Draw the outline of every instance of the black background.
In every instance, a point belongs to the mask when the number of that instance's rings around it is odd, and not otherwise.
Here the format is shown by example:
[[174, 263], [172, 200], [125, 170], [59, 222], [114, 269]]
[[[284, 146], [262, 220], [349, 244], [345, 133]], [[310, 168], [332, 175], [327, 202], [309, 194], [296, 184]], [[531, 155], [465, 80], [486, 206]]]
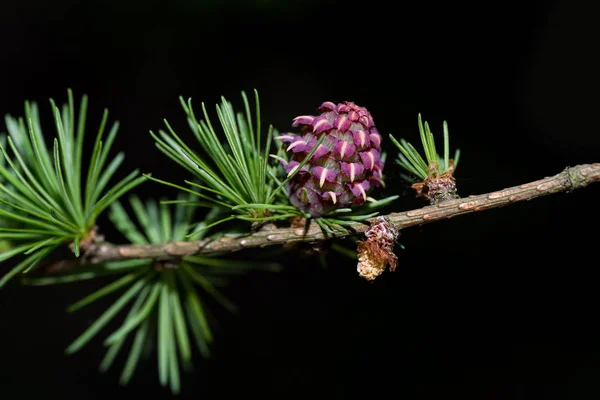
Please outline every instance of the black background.
[[[213, 106], [222, 94], [239, 106], [239, 91], [257, 89], [260, 93], [264, 119], [285, 132], [296, 115], [311, 113], [324, 101], [352, 101], [369, 108], [384, 139], [390, 133], [418, 144], [417, 117], [419, 111], [439, 135], [443, 119], [448, 119], [452, 143], [464, 152], [456, 175], [461, 196], [493, 191], [558, 173], [566, 166], [600, 161], [598, 40], [597, 7], [588, 2], [414, 2], [252, 1], [234, 4], [215, 1], [59, 1], [3, 0], [0, 4], [0, 112], [21, 115], [24, 99], [40, 102], [46, 127], [52, 124], [47, 98], [65, 101], [67, 87], [90, 96], [89, 124], [98, 123], [105, 105], [122, 125], [115, 147], [128, 155], [122, 173], [138, 167], [163, 179], [182, 180], [182, 171], [157, 151], [147, 131], [161, 128], [164, 117], [182, 132], [185, 127], [177, 97], [182, 95]], [[339, 398], [358, 396], [428, 399], [453, 398], [502, 399], [559, 398], [600, 398], [600, 360], [597, 273], [599, 187], [570, 192], [402, 231], [399, 268], [370, 284], [358, 278], [353, 262], [334, 257], [325, 271], [311, 258], [289, 257], [286, 270], [280, 274], [254, 273], [233, 283], [227, 294], [242, 307], [238, 318], [216, 311], [220, 325], [211, 360], [197, 360], [194, 372], [184, 377], [182, 399], [240, 396], [320, 397]], [[100, 339], [68, 357], [62, 351], [102, 308], [67, 315], [65, 307], [98, 284], [88, 283], [75, 287], [23, 288], [12, 285], [0, 294], [0, 397], [8, 399], [38, 396], [75, 399], [111, 396], [166, 397], [169, 391], [158, 386], [155, 357], [140, 368], [128, 388], [118, 387], [119, 368], [102, 375], [95, 370], [102, 356]], [[389, 161], [385, 171], [390, 192], [405, 194], [393, 207], [403, 210], [421, 206], [398, 177], [400, 170]], [[146, 183], [136, 191], [142, 196], [169, 195], [161, 185]], [[387, 139], [384, 145], [392, 159], [396, 153]], [[102, 218], [109, 239], [112, 231]]]

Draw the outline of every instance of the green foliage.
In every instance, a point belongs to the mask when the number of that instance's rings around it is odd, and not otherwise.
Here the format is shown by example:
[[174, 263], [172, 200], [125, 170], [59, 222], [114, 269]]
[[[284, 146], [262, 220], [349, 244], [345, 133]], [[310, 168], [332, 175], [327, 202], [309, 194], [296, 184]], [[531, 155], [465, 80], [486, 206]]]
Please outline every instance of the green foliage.
[[[457, 149], [453, 159], [449, 159], [449, 139], [448, 126], [446, 121], [443, 122], [443, 134], [444, 144], [442, 157], [437, 152], [433, 136], [427, 122], [423, 125], [420, 113], [418, 116], [418, 124], [421, 140], [425, 155], [425, 160], [410, 143], [403, 139], [398, 142], [390, 133], [390, 138], [400, 151], [396, 162], [405, 170], [420, 180], [424, 180], [433, 174], [437, 175], [441, 175], [449, 171], [457, 168], [461, 150]], [[409, 182], [415, 182], [415, 178], [403, 173], [402, 178]]]
[[[168, 132], [159, 129], [158, 134], [150, 132], [156, 143], [157, 148], [174, 161], [190, 172], [199, 183], [188, 180], [184, 182], [194, 188], [191, 189], [150, 177], [154, 181], [176, 187], [199, 198], [195, 205], [220, 208], [229, 215], [201, 228], [203, 230], [224, 222], [235, 219], [252, 222], [283, 219], [299, 214], [295, 207], [290, 206], [281, 191], [283, 184], [274, 178], [277, 167], [270, 164], [269, 157], [274, 131], [273, 127], [269, 126], [264, 143], [262, 141], [262, 129], [258, 94], [255, 90], [255, 116], [253, 117], [246, 94], [242, 92], [245, 112], [236, 112], [228, 101], [223, 97], [221, 104], [215, 106], [223, 136], [217, 134], [209, 117], [204, 103], [202, 103], [203, 119], [197, 119], [190, 99], [186, 102], [180, 97], [181, 104], [186, 114], [188, 123], [199, 145], [199, 149], [195, 152], [177, 135], [165, 119]], [[196, 236], [201, 230], [197, 228], [190, 236]]]
[[[279, 147], [276, 154], [270, 154], [273, 136], [278, 133], [270, 125], [262, 145], [260, 109], [258, 94], [255, 90], [255, 116], [251, 111], [247, 96], [242, 92], [245, 113], [236, 112], [230, 103], [223, 97], [220, 105], [216, 105], [222, 136], [217, 134], [210, 120], [204, 102], [202, 106], [204, 120], [196, 118], [190, 98], [187, 102], [180, 98], [181, 104], [186, 114], [188, 123], [199, 145], [197, 151], [192, 150], [174, 131], [166, 120], [167, 132], [160, 130], [157, 134], [150, 132], [159, 150], [190, 172], [198, 182], [184, 180], [191, 188], [149, 177], [154, 181], [177, 188], [198, 197], [194, 205], [221, 209], [221, 217], [211, 224], [201, 225], [190, 233], [188, 237], [194, 237], [204, 230], [231, 220], [254, 222], [285, 220], [299, 216], [310, 219], [311, 215], [290, 204], [286, 186], [310, 159], [326, 136], [321, 136], [313, 148], [293, 171], [287, 175], [279, 163], [271, 164], [268, 159], [287, 160], [288, 154]], [[371, 210], [388, 204], [399, 196], [394, 196], [378, 201], [370, 198], [367, 205], [351, 209], [343, 209], [316, 219], [316, 223], [327, 233], [348, 232], [346, 228], [351, 222], [366, 219], [376, 215]]]
[[134, 171], [106, 191], [109, 182], [125, 157], [121, 152], [109, 160], [109, 152], [118, 130], [118, 124], [114, 122], [104, 142], [103, 137], [109, 112], [105, 111], [97, 133], [86, 176], [83, 177], [83, 145], [86, 127], [87, 97], [83, 95], [77, 117], [72, 92], [68, 90], [68, 102], [60, 109], [50, 100], [57, 134], [49, 146], [44, 141], [37, 104], [25, 102], [25, 117], [17, 118], [6, 115], [7, 136], [2, 135], [0, 146], [3, 161], [0, 165], [0, 204], [0, 240], [4, 241], [5, 250], [0, 255], [0, 262], [24, 253], [25, 258], [0, 280], [0, 287], [17, 274], [28, 270], [58, 247], [71, 242], [75, 256], [79, 256], [80, 244], [91, 232], [100, 213], [125, 193], [142, 182], [146, 178], [137, 176], [138, 172]]
[[[219, 124], [214, 126], [203, 103], [201, 120], [196, 116], [191, 101], [180, 100], [197, 145], [194, 150], [182, 140], [165, 119], [166, 131], [150, 132], [158, 149], [190, 173], [183, 186], [133, 172], [114, 185], [109, 184], [125, 157], [120, 153], [113, 158], [108, 155], [118, 130], [118, 122], [107, 128], [108, 112], [104, 112], [88, 162], [84, 164], [84, 139], [86, 127], [87, 97], [83, 95], [77, 111], [70, 89], [67, 104], [59, 108], [50, 100], [55, 123], [56, 134], [51, 143], [46, 144], [36, 103], [25, 102], [25, 116], [20, 118], [6, 117], [7, 135], [0, 135], [0, 250], [0, 262], [17, 257], [16, 266], [0, 280], [0, 287], [21, 272], [27, 272], [53, 254], [58, 247], [68, 244], [77, 258], [94, 235], [97, 217], [108, 208], [110, 220], [130, 244], [156, 244], [202, 238], [213, 227], [228, 221], [256, 222], [286, 220], [299, 216], [317, 224], [326, 234], [348, 233], [352, 224], [378, 215], [378, 211], [400, 196], [392, 196], [378, 201], [370, 197], [359, 207], [338, 209], [321, 217], [315, 218], [291, 205], [285, 186], [312, 156], [326, 135], [321, 137], [296, 170], [287, 175], [284, 168], [271, 160], [288, 156], [280, 149], [272, 156], [272, 138], [278, 132], [270, 125], [264, 136], [258, 94], [255, 90], [255, 108], [253, 113], [247, 97], [242, 91], [244, 112], [236, 112], [225, 98], [216, 107]], [[192, 367], [192, 354], [196, 351], [208, 357], [213, 334], [209, 320], [209, 307], [213, 301], [232, 313], [238, 309], [217, 288], [226, 285], [230, 277], [254, 269], [278, 270], [280, 266], [271, 262], [226, 260], [219, 254], [187, 256], [175, 260], [138, 259], [86, 264], [87, 259], [81, 259], [76, 269], [67, 269], [47, 275], [27, 274], [21, 281], [29, 285], [56, 285], [95, 279], [109, 280], [103, 286], [71, 305], [67, 311], [73, 312], [114, 296], [113, 301], [65, 350], [69, 354], [77, 352], [95, 338], [122, 314], [122, 319], [115, 330], [103, 338], [106, 351], [99, 368], [103, 372], [114, 366], [117, 355], [127, 352], [119, 381], [128, 384], [142, 358], [156, 347], [159, 382], [177, 394], [180, 390], [180, 373]], [[180, 194], [176, 200], [144, 201], [132, 194], [126, 207], [118, 199], [147, 178], [178, 189]], [[226, 234], [247, 233], [249, 227], [238, 224], [232, 228], [211, 234], [213, 239]], [[194, 220], [197, 207], [209, 208], [208, 212], [200, 222]], [[426, 150], [435, 153], [432, 138]]]
[[[107, 349], [99, 370], [104, 371], [110, 368], [128, 338], [133, 339], [120, 378], [120, 384], [128, 384], [144, 353], [148, 353], [156, 345], [158, 357], [158, 372], [160, 384], [169, 386], [173, 393], [180, 392], [180, 371], [189, 369], [192, 365], [192, 353], [194, 345], [202, 356], [208, 356], [213, 333], [209, 323], [208, 303], [204, 297], [209, 296], [230, 312], [236, 312], [237, 307], [221, 294], [215, 286], [225, 284], [228, 276], [245, 272], [251, 267], [278, 271], [279, 265], [269, 262], [244, 262], [223, 259], [216, 256], [188, 256], [179, 262], [169, 263], [149, 259], [118, 261], [81, 267], [75, 272], [49, 277], [31, 278], [25, 281], [29, 284], [46, 285], [94, 278], [98, 276], [120, 274], [119, 278], [73, 304], [68, 308], [71, 313], [110, 295], [120, 292], [116, 300], [65, 350], [70, 354], [78, 351], [99, 333], [111, 321], [120, 313], [129, 307], [122, 324], [103, 341]], [[186, 205], [190, 195], [180, 200], [173, 208], [150, 199], [144, 203], [136, 196], [130, 196], [129, 203], [136, 219], [131, 218], [119, 202], [111, 204], [109, 217], [118, 229], [131, 243], [146, 244], [185, 240], [192, 223], [194, 207]], [[211, 224], [211, 214], [202, 224]]]

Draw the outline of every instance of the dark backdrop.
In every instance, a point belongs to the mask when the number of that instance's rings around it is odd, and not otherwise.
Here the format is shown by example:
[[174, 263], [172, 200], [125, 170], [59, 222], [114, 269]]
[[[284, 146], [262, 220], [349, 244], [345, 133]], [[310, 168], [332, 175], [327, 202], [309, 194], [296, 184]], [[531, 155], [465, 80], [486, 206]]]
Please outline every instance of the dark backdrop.
[[[533, 2], [447, 2], [249, 1], [237, 4], [214, 1], [60, 1], [4, 0], [0, 3], [0, 112], [21, 115], [24, 99], [40, 102], [46, 127], [52, 124], [46, 99], [65, 100], [67, 87], [90, 96], [90, 123], [98, 122], [105, 105], [122, 125], [115, 147], [127, 153], [124, 172], [137, 167], [167, 180], [182, 179], [181, 170], [157, 152], [147, 131], [161, 128], [163, 118], [184, 129], [179, 94], [213, 106], [222, 94], [239, 105], [239, 91], [260, 90], [264, 120], [285, 131], [295, 115], [312, 113], [321, 102], [350, 100], [369, 108], [380, 131], [418, 143], [417, 113], [422, 113], [438, 134], [444, 119], [449, 121], [452, 143], [464, 152], [457, 174], [460, 195], [484, 193], [558, 173], [566, 166], [600, 161], [600, 138], [597, 121], [599, 82], [597, 7], [583, 1]], [[217, 312], [220, 325], [211, 361], [196, 361], [196, 370], [184, 377], [182, 398], [246, 396], [312, 396], [338, 398], [362, 395], [426, 399], [599, 398], [600, 350], [596, 323], [599, 298], [597, 288], [598, 186], [402, 231], [399, 269], [370, 284], [358, 278], [353, 263], [333, 258], [325, 271], [312, 259], [293, 257], [281, 274], [254, 273], [235, 282], [226, 293], [242, 307], [239, 318]], [[101, 358], [101, 342], [96, 340], [75, 356], [63, 356], [63, 349], [89, 322], [95, 312], [66, 315], [65, 307], [96, 286], [92, 283], [75, 287], [25, 288], [10, 286], [0, 294], [0, 398], [43, 397], [100, 399], [106, 396], [164, 397], [169, 393], [158, 386], [155, 358], [138, 370], [128, 389], [117, 386], [119, 369], [102, 375], [95, 370]], [[398, 210], [420, 206], [398, 177], [400, 170], [390, 162], [385, 169], [389, 188], [406, 196], [394, 206]], [[148, 182], [136, 191], [142, 196], [162, 196], [165, 188]], [[397, 152], [386, 143], [391, 159]]]

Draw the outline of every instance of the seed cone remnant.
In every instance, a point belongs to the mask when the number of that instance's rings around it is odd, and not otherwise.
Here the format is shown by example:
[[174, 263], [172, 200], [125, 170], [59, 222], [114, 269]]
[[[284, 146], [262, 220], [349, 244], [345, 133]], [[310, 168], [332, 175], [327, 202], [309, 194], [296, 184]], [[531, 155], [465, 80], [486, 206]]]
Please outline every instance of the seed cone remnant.
[[300, 127], [301, 134], [286, 133], [276, 137], [285, 144], [289, 160], [279, 159], [289, 176], [297, 170], [302, 161], [314, 147], [322, 134], [326, 136], [311, 158], [288, 183], [287, 187], [291, 203], [315, 217], [323, 215], [336, 209], [364, 203], [367, 199], [368, 192], [375, 186], [383, 185], [382, 174], [384, 165], [380, 158], [382, 137], [375, 126], [372, 116], [366, 108], [358, 106], [352, 102], [339, 103], [325, 102], [317, 110], [320, 114], [316, 116], [306, 115], [295, 117], [292, 127]]
[[365, 232], [366, 240], [358, 242], [358, 249], [357, 247], [358, 259], [357, 270], [360, 276], [368, 280], [372, 281], [384, 272], [385, 268], [389, 264], [392, 272], [396, 269], [397, 263], [397, 257], [393, 252], [399, 233], [393, 223], [386, 216], [382, 216], [376, 218], [369, 229]]

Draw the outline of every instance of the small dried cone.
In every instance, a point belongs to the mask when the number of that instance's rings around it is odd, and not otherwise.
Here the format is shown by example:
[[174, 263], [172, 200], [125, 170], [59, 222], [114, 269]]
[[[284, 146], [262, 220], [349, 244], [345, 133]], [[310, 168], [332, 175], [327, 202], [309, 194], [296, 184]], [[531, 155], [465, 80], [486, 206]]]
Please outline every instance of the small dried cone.
[[395, 271], [397, 264], [397, 257], [393, 252], [399, 233], [389, 218], [383, 216], [376, 218], [369, 229], [365, 233], [366, 241], [359, 241], [357, 250], [358, 258], [357, 270], [360, 276], [371, 281], [381, 275], [389, 263], [391, 272]]

